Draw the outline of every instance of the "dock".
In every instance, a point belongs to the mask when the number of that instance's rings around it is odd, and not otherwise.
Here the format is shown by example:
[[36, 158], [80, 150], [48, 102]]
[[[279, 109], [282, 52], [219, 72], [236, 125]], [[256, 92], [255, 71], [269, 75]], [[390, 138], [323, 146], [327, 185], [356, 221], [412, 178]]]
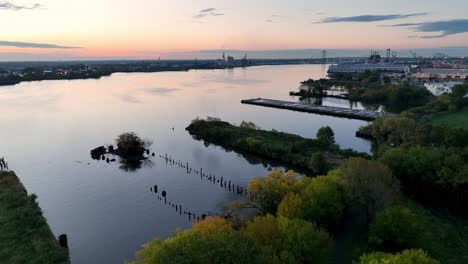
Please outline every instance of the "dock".
[[385, 117], [395, 116], [394, 114], [382, 113], [370, 111], [363, 110], [349, 109], [336, 107], [324, 106], [302, 103], [260, 98], [255, 99], [241, 100], [241, 104], [246, 104], [290, 110], [310, 113], [340, 117], [370, 121], [372, 121], [378, 118]]

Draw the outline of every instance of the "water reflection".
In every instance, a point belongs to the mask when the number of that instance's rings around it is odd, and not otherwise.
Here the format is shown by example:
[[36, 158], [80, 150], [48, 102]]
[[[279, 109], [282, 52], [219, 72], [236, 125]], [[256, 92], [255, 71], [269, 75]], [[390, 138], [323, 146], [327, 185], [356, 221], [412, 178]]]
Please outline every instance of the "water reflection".
[[262, 165], [267, 171], [271, 171], [277, 168], [283, 168], [287, 170], [292, 170], [300, 174], [305, 175], [312, 175], [312, 172], [303, 168], [295, 166], [292, 166], [283, 162], [263, 158], [257, 155], [238, 149], [231, 148], [228, 146], [222, 146], [197, 137], [196, 135], [191, 135], [195, 140], [202, 141], [204, 146], [208, 148], [211, 146], [215, 146], [220, 148], [228, 153], [232, 152], [236, 153], [238, 157], [242, 158], [247, 161], [251, 165]]
[[[384, 107], [384, 106], [380, 104], [370, 103], [365, 103], [360, 101], [348, 100], [348, 92], [342, 87], [337, 87], [333, 86], [333, 87], [327, 89], [325, 96], [292, 96], [293, 98], [297, 98], [298, 101], [302, 103], [318, 105], [323, 106], [327, 106], [343, 108], [359, 110], [373, 111], [378, 112], [383, 112], [387, 111], [392, 112], [392, 108], [388, 106]], [[313, 87], [305, 84], [301, 84], [298, 89], [300, 91], [306, 91], [310, 94]]]
[[149, 159], [137, 160], [130, 160], [122, 158], [119, 158], [119, 169], [123, 171], [128, 172], [134, 173], [143, 168], [151, 168], [155, 165], [153, 161]]
[[226, 178], [222, 176], [219, 176], [214, 173], [207, 172], [207, 170], [202, 168], [197, 169], [190, 166], [189, 162], [178, 160], [167, 154], [162, 155], [158, 155], [161, 159], [165, 160], [165, 164], [169, 166], [174, 166], [180, 168], [184, 170], [186, 174], [194, 174], [200, 177], [201, 180], [207, 181], [214, 186], [217, 186], [225, 190], [236, 194], [242, 197], [246, 197], [251, 194], [244, 186], [233, 183], [232, 180]]
[[172, 200], [168, 199], [168, 194], [164, 189], [160, 194], [159, 191], [159, 186], [157, 185], [152, 186], [154, 187], [150, 187], [150, 192], [154, 193], [155, 194], [158, 201], [159, 201], [168, 207], [173, 208], [179, 215], [180, 216], [186, 216], [188, 221], [192, 223], [197, 222], [203, 220], [208, 216], [210, 216], [215, 215], [215, 214], [208, 212], [202, 213], [198, 213], [194, 210], [187, 208], [180, 203], [173, 202]]
[[165, 96], [173, 93], [177, 91], [179, 91], [179, 89], [175, 88], [151, 88], [147, 89], [143, 89], [148, 93], [154, 95]]
[[[123, 171], [127, 172], [134, 173], [143, 168], [151, 168], [154, 166], [154, 162], [149, 158], [155, 156], [155, 152], [150, 155], [149, 149], [146, 153], [148, 155], [147, 157], [128, 159], [119, 156], [115, 154], [111, 151], [108, 152], [106, 148], [102, 146], [92, 150], [90, 153], [93, 160], [105, 162], [108, 164], [115, 164], [118, 160], [118, 168]], [[111, 145], [108, 149], [113, 149]]]
[[[235, 152], [212, 145], [205, 147], [183, 130], [195, 117], [216, 116], [231, 123], [239, 123], [248, 120], [267, 130], [273, 129], [312, 138], [320, 127], [330, 125], [335, 132], [337, 143], [344, 147], [368, 152], [371, 144], [355, 137], [353, 132], [368, 122], [275, 109], [257, 108], [239, 104], [242, 99], [261, 97], [291, 101], [289, 94], [301, 80], [323, 78], [319, 64], [296, 66], [268, 66], [232, 70], [144, 73], [121, 73], [96, 80], [50, 81], [25, 83], [0, 89], [0, 122], [2, 126], [0, 133], [1, 154], [7, 156], [10, 167], [14, 168], [27, 189], [40, 197], [41, 208], [55, 234], [68, 233], [70, 240], [71, 263], [120, 263], [133, 258], [140, 245], [156, 237], [166, 238], [177, 228], [190, 228], [183, 211], [200, 216], [209, 212], [222, 213], [225, 204], [242, 197], [233, 185], [246, 186], [252, 176], [262, 176], [278, 164], [245, 153]], [[157, 147], [157, 156], [148, 158], [155, 164], [150, 168], [143, 162], [130, 167], [129, 173], [119, 168], [119, 157], [105, 155], [105, 161], [92, 161], [88, 150], [108, 140], [109, 136], [131, 130], [150, 137]], [[193, 168], [188, 175], [185, 168], [167, 164], [158, 156], [167, 153]], [[157, 199], [157, 195], [148, 191], [156, 184], [160, 187], [159, 194], [165, 189], [170, 206]], [[131, 95], [142, 103], [130, 103], [115, 95]], [[216, 182], [193, 172], [201, 169], [208, 175], [215, 174]], [[156, 95], [148, 93], [148, 88], [156, 88]], [[157, 88], [179, 89], [171, 92]], [[217, 181], [223, 176], [223, 188]], [[333, 102], [325, 97], [323, 104]], [[179, 205], [182, 205], [182, 218], [179, 213]]]

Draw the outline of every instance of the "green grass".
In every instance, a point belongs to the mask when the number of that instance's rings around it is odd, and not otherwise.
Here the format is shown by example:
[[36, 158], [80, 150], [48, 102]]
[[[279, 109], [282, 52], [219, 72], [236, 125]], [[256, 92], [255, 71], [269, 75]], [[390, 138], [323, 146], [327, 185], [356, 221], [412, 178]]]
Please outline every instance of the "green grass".
[[20, 263], [43, 264], [68, 263], [68, 250], [61, 248], [53, 235], [35, 199], [36, 195], [28, 195], [19, 180], [13, 172], [0, 172], [0, 263]]
[[457, 112], [438, 115], [431, 119], [431, 122], [437, 124], [445, 125], [455, 127], [461, 127], [467, 129], [468, 129], [468, 108], [464, 108], [463, 110]]

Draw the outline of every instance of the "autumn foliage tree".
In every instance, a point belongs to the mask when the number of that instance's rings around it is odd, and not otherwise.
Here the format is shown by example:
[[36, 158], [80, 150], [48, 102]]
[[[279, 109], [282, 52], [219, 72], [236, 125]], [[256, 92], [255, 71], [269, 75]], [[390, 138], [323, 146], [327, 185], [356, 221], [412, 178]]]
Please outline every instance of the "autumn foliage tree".
[[276, 214], [277, 209], [283, 198], [289, 193], [293, 192], [297, 192], [299, 187], [297, 184], [298, 180], [298, 176], [295, 172], [291, 171], [285, 172], [279, 169], [270, 172], [266, 177], [257, 177], [252, 179], [249, 183], [247, 188], [249, 192], [255, 194], [255, 195], [250, 198], [255, 202], [258, 203], [261, 208], [267, 213]]
[[248, 235], [254, 238], [263, 248], [263, 249], [272, 259], [271, 263], [329, 263], [331, 251], [332, 241], [327, 232], [319, 228], [313, 223], [304, 220], [296, 219], [290, 219], [282, 217], [275, 217], [271, 215], [267, 215], [262, 217], [258, 217], [248, 224], [245, 231]]
[[177, 232], [174, 236], [164, 240], [160, 239], [156, 239], [144, 245], [142, 250], [136, 253], [137, 259], [134, 264], [183, 264], [238, 263], [249, 263], [253, 264], [262, 263], [269, 263], [269, 259], [261, 250], [258, 244], [254, 239], [242, 232], [233, 230], [229, 223], [222, 218], [209, 218], [198, 223], [194, 224], [193, 228], [182, 232]]

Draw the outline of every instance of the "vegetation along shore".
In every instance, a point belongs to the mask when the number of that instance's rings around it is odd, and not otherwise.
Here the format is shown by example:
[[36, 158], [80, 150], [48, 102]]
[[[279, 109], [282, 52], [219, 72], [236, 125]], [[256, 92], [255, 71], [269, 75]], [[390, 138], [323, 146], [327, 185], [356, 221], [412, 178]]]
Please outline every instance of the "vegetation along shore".
[[[51, 231], [36, 200], [35, 194], [28, 195], [26, 190], [14, 172], [0, 171], [0, 263], [35, 263], [39, 264], [60, 263], [69, 263], [68, 249], [61, 246]], [[61, 240], [66, 245], [66, 240], [62, 235]]]

